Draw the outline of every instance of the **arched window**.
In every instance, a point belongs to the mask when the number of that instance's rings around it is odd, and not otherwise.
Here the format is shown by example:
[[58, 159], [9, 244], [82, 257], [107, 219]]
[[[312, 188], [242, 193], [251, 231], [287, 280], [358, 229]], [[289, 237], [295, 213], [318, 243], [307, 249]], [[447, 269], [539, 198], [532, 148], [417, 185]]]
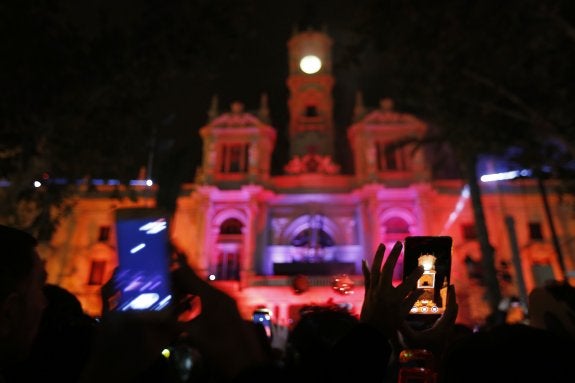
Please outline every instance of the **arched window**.
[[238, 234], [242, 234], [242, 230], [243, 226], [242, 222], [235, 218], [229, 218], [222, 223], [220, 227], [220, 234], [231, 234], [229, 235]]
[[215, 267], [214, 274], [218, 280], [239, 280], [241, 252], [241, 248], [243, 229], [244, 225], [241, 221], [235, 218], [227, 218], [220, 226], [218, 245], [218, 251], [212, 267]]
[[409, 234], [409, 224], [403, 219], [399, 217], [391, 217], [384, 223], [386, 231], [385, 229], [386, 234]]
[[291, 242], [291, 245], [297, 247], [301, 247], [305, 246], [310, 247], [319, 247], [321, 248], [334, 246], [335, 242], [327, 232], [320, 228], [308, 228], [303, 230], [294, 237]]
[[[396, 241], [403, 241], [406, 236], [410, 235], [410, 227], [409, 223], [402, 218], [397, 216], [392, 216], [386, 220], [383, 224], [384, 233], [384, 242], [391, 248]], [[403, 257], [400, 257], [397, 262], [394, 271], [394, 280], [399, 280], [402, 278], [403, 268]]]

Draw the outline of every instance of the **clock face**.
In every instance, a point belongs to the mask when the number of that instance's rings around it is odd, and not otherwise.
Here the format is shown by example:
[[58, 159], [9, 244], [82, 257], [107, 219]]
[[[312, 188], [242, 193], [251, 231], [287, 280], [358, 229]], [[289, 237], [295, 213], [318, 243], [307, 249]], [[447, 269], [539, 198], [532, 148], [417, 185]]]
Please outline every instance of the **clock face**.
[[308, 74], [312, 74], [316, 73], [321, 69], [322, 65], [322, 63], [320, 59], [316, 56], [312, 55], [310, 55], [303, 57], [300, 61], [300, 68], [304, 73]]

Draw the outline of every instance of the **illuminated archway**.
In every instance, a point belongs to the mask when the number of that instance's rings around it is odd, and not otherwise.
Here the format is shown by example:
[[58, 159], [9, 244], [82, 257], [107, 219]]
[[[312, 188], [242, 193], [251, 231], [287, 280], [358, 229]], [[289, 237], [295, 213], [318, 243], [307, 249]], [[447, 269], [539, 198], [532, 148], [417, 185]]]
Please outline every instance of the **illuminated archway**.
[[[406, 236], [415, 235], [416, 221], [415, 215], [407, 209], [401, 208], [392, 208], [386, 210], [379, 216], [380, 228], [380, 237], [379, 241], [385, 244], [388, 249], [392, 248], [396, 241], [400, 241], [403, 242]], [[394, 280], [398, 281], [402, 279], [403, 269], [403, 255], [398, 260], [394, 272]]]
[[219, 280], [239, 280], [242, 266], [244, 243], [245, 214], [241, 210], [235, 209], [228, 209], [220, 212], [215, 216], [212, 222], [212, 229], [215, 236], [215, 251], [209, 262], [209, 271], [211, 278]]
[[280, 243], [285, 244], [291, 244], [292, 240], [300, 233], [307, 229], [315, 227], [320, 227], [330, 238], [339, 238], [344, 234], [340, 232], [339, 227], [330, 219], [324, 215], [320, 214], [313, 215], [311, 214], [305, 214], [295, 219], [285, 227], [280, 236]]

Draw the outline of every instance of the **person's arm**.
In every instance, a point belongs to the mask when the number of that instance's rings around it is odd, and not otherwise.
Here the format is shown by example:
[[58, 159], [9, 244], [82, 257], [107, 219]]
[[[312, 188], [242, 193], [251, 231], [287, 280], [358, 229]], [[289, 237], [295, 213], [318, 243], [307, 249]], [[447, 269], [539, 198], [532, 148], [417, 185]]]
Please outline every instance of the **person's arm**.
[[364, 259], [362, 266], [364, 277], [365, 292], [363, 305], [360, 316], [360, 322], [369, 324], [380, 331], [393, 342], [397, 341], [398, 332], [407, 314], [422, 292], [416, 288], [417, 281], [423, 273], [423, 267], [416, 268], [408, 278], [396, 286], [393, 285], [393, 272], [402, 249], [402, 243], [397, 241], [383, 264], [385, 246], [380, 244], [375, 255], [371, 271]]
[[456, 298], [456, 294], [454, 285], [449, 285], [447, 292], [447, 297], [446, 308], [444, 312], [431, 328], [423, 330], [415, 330], [405, 321], [402, 322], [400, 330], [404, 345], [409, 348], [423, 348], [432, 352], [437, 359], [441, 359], [443, 352], [454, 335], [455, 322], [458, 314], [458, 306]]
[[402, 242], [397, 242], [383, 263], [386, 247], [380, 244], [375, 255], [373, 264], [370, 270], [365, 260], [362, 265], [364, 277], [365, 293], [360, 318], [360, 323], [337, 343], [332, 351], [333, 370], [328, 371], [330, 381], [350, 381], [380, 382], [389, 374], [388, 364], [393, 355], [398, 352], [398, 331], [405, 316], [420, 294], [416, 288], [417, 281], [423, 272], [423, 268], [418, 268], [410, 275], [408, 279], [397, 286], [393, 286], [393, 270], [402, 250]]
[[[255, 374], [268, 369], [269, 356], [265, 351], [251, 323], [245, 321], [241, 316], [234, 299], [202, 279], [189, 267], [183, 254], [178, 254], [176, 266], [172, 273], [174, 285], [179, 296], [194, 296], [192, 306], [199, 314], [186, 321], [182, 319], [181, 313], [175, 312], [168, 318], [158, 321], [151, 321], [131, 315], [104, 315], [99, 333], [96, 339], [92, 356], [83, 372], [80, 383], [126, 383], [137, 379], [156, 363], [163, 349], [176, 340], [186, 342], [199, 351], [212, 377], [218, 381], [232, 381], [238, 377]], [[108, 308], [108, 302], [114, 295], [113, 285], [107, 283], [102, 290], [105, 312]]]
[[271, 363], [271, 356], [262, 345], [260, 337], [252, 323], [243, 319], [233, 298], [198, 276], [188, 265], [184, 256], [179, 254], [179, 267], [173, 272], [175, 285], [183, 293], [195, 296], [199, 300], [200, 312], [198, 316], [185, 323], [185, 330], [184, 339], [196, 348], [202, 355], [212, 371], [217, 374], [218, 379], [230, 380], [248, 370], [253, 371], [259, 368], [264, 368]]
[[168, 317], [160, 321], [147, 318], [132, 314], [111, 314], [111, 307], [115, 306], [116, 291], [114, 276], [101, 287], [102, 309], [102, 317], [93, 341], [92, 350], [90, 357], [80, 376], [79, 383], [126, 383], [134, 381], [155, 364], [162, 356], [161, 351], [170, 344], [178, 335], [182, 331], [182, 327], [175, 317]]

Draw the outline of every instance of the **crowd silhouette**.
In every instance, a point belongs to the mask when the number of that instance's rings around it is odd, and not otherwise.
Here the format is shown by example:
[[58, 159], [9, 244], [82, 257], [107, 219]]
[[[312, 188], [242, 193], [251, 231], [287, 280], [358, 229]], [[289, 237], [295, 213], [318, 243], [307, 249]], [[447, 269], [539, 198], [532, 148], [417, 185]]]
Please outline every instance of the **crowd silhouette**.
[[112, 279], [102, 287], [102, 317], [97, 319], [88, 316], [75, 296], [61, 287], [46, 283], [46, 270], [36, 250], [37, 240], [23, 231], [0, 225], [0, 379], [1, 383], [43, 381], [91, 383], [136, 382], [251, 382], [263, 380], [277, 382], [412, 382], [457, 383], [462, 382], [567, 381], [572, 379], [571, 364], [575, 359], [575, 289], [568, 282], [557, 281], [534, 289], [529, 296], [529, 322], [499, 323], [475, 330], [457, 322], [458, 305], [455, 286], [448, 286], [446, 310], [431, 328], [413, 328], [405, 318], [420, 294], [416, 284], [423, 271], [421, 266], [400, 284], [393, 285], [393, 271], [402, 251], [402, 243], [398, 241], [387, 254], [383, 243], [377, 250], [371, 266], [363, 262], [365, 294], [360, 315], [355, 315], [339, 305], [307, 306], [302, 309], [300, 317], [290, 328], [273, 323], [271, 339], [262, 326], [242, 317], [234, 299], [196, 274], [186, 261], [186, 256], [175, 248], [172, 274], [177, 304], [169, 317], [159, 320], [136, 315], [119, 315], [111, 309], [116, 292]]

